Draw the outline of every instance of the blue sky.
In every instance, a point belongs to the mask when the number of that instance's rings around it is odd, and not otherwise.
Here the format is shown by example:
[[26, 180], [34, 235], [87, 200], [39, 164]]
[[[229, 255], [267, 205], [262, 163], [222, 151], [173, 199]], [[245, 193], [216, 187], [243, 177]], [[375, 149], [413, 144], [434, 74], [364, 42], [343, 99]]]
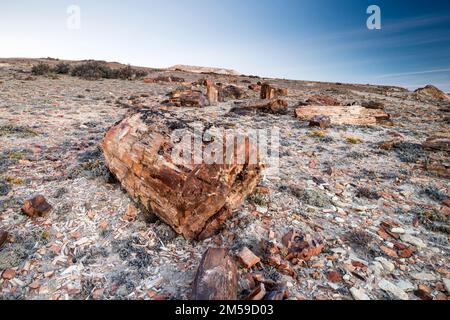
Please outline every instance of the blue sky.
[[[128, 1], [108, 0], [40, 0], [0, 1], [0, 57], [56, 57], [66, 59], [99, 59], [155, 67], [166, 67], [177, 64], [226, 67], [247, 74], [294, 79], [359, 83], [394, 84], [413, 89], [430, 83], [450, 92], [450, 1], [446, 0], [370, 0], [289, 0], [132, 0]], [[381, 8], [382, 30], [370, 30], [366, 28], [367, 7], [374, 4]], [[66, 27], [68, 5], [78, 5], [81, 10], [81, 30], [71, 30]]]

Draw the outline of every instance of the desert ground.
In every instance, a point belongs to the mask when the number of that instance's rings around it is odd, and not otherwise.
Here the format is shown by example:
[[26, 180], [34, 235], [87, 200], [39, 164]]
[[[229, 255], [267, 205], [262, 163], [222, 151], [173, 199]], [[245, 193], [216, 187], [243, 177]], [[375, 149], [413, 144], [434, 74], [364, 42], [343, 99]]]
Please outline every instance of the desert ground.
[[[209, 247], [228, 247], [238, 266], [238, 298], [244, 299], [252, 295], [256, 279], [291, 300], [332, 299], [447, 300], [449, 296], [450, 276], [449, 264], [450, 162], [448, 142], [436, 147], [427, 147], [426, 140], [435, 136], [449, 138], [450, 97], [429, 88], [416, 92], [397, 87], [267, 79], [211, 69], [199, 74], [194, 68], [148, 69], [146, 79], [106, 79], [88, 80], [65, 74], [32, 75], [32, 67], [40, 62], [54, 65], [59, 62], [52, 59], [0, 59], [0, 228], [6, 236], [0, 245], [0, 299], [159, 299], [190, 299], [194, 279], [202, 256]], [[187, 240], [134, 201], [108, 170], [100, 145], [110, 127], [143, 108], [158, 108], [172, 91], [182, 87], [205, 92], [204, 79], [236, 88], [240, 94], [216, 105], [199, 108], [166, 106], [174, 113], [185, 113], [187, 118], [232, 128], [279, 129], [281, 138], [279, 175], [263, 177], [256, 190], [213, 237], [200, 241]], [[372, 125], [332, 125], [320, 130], [295, 116], [295, 109], [317, 104], [347, 106], [374, 105], [390, 115], [390, 120]], [[233, 112], [233, 108], [248, 100], [259, 98], [260, 84], [265, 82], [288, 91], [282, 98], [287, 105], [284, 113], [258, 112]], [[306, 259], [287, 259], [282, 239], [290, 230], [321, 241], [323, 248]], [[43, 196], [53, 208], [45, 217], [31, 218], [22, 211], [25, 201], [38, 194]], [[261, 260], [250, 268], [240, 263], [237, 255], [245, 246]], [[278, 261], [269, 256], [264, 245], [268, 241], [278, 246]]]

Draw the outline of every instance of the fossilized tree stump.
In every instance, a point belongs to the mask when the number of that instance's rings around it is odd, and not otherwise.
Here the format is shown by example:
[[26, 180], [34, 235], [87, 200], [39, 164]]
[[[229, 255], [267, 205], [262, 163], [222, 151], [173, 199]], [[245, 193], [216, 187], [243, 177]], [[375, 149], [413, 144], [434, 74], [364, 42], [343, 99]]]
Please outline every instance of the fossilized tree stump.
[[[245, 154], [245, 161], [242, 162], [231, 156], [228, 160], [204, 163], [193, 157], [186, 163], [175, 161], [178, 150], [182, 150], [193, 141], [200, 141], [201, 150], [214, 148], [214, 144], [194, 135], [190, 138], [187, 133], [190, 129], [189, 117], [182, 114], [182, 110], [172, 112], [164, 109], [142, 111], [124, 120], [110, 129], [105, 136], [102, 145], [107, 165], [131, 197], [135, 199], [169, 225], [178, 233], [189, 239], [203, 239], [213, 235], [232, 214], [233, 210], [240, 207], [245, 198], [253, 192], [261, 178], [262, 164], [250, 162], [250, 155], [255, 154], [257, 148], [247, 139], [243, 144], [236, 143], [231, 153]], [[179, 141], [175, 141], [173, 136], [176, 129], [180, 129], [182, 133]], [[216, 143], [217, 151], [225, 145]]]

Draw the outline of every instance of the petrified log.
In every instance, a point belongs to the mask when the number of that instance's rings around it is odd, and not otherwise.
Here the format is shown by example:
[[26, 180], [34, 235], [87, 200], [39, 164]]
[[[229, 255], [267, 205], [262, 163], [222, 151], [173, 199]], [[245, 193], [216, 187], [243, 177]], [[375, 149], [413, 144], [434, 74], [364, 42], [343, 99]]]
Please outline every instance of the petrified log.
[[243, 102], [235, 103], [237, 107], [233, 107], [229, 112], [234, 113], [241, 115], [249, 115], [254, 114], [257, 112], [267, 113], [274, 114], [279, 114], [284, 115], [288, 113], [288, 105], [287, 101], [280, 99], [275, 99], [271, 100], [248, 100]]
[[192, 299], [204, 301], [209, 300], [237, 300], [237, 284], [237, 268], [235, 262], [228, 254], [227, 250], [216, 248], [210, 248], [204, 255], [197, 272], [193, 285]]
[[331, 125], [375, 125], [385, 120], [389, 120], [390, 116], [385, 111], [376, 109], [369, 109], [358, 106], [304, 106], [296, 109], [296, 117], [305, 121], [311, 121], [316, 116], [328, 116], [331, 120]]
[[208, 100], [204, 94], [200, 91], [197, 91], [189, 89], [178, 89], [168, 94], [169, 99], [163, 102], [166, 106], [187, 107], [195, 107], [200, 108], [208, 105]]
[[215, 105], [218, 103], [219, 99], [219, 90], [212, 80], [206, 80], [207, 91], [207, 95], [210, 105]]
[[[214, 234], [231, 215], [233, 210], [240, 207], [245, 198], [254, 191], [261, 178], [262, 165], [254, 157], [258, 155], [256, 145], [247, 137], [239, 144], [239, 139], [235, 139], [234, 147], [228, 149], [229, 144], [225, 141], [213, 140], [205, 141], [203, 131], [198, 132], [186, 125], [197, 120], [203, 110], [199, 109], [196, 114], [168, 111], [158, 108], [153, 110], [142, 110], [111, 128], [106, 134], [102, 144], [107, 166], [120, 182], [126, 191], [137, 201], [169, 225], [178, 233], [189, 239], [204, 239]], [[226, 149], [222, 158], [217, 161], [204, 161], [195, 156], [198, 150], [208, 149], [217, 151]], [[199, 142], [200, 149], [191, 150], [193, 140]], [[173, 132], [179, 129], [183, 129], [179, 136]], [[244, 155], [244, 159], [235, 155]], [[185, 159], [180, 162], [178, 157]], [[230, 155], [230, 151], [235, 153]]]
[[276, 88], [267, 83], [263, 83], [261, 89], [260, 98], [263, 99], [267, 99], [271, 100], [281, 96], [287, 96], [288, 92], [288, 90], [284, 88]]

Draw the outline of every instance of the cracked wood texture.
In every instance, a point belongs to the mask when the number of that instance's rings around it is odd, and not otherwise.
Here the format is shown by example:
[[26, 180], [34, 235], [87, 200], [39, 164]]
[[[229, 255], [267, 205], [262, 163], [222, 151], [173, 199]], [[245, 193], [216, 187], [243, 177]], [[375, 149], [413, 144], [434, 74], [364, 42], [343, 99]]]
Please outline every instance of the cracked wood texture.
[[193, 285], [192, 299], [197, 301], [220, 300], [224, 301], [237, 300], [237, 293], [238, 289], [237, 278], [237, 268], [235, 262], [229, 255], [226, 249], [218, 248], [209, 248], [203, 257], [197, 272]]
[[[173, 144], [172, 139], [173, 127], [185, 127], [185, 120], [169, 121], [167, 116], [159, 110], [145, 113], [139, 113], [129, 117], [113, 127], [107, 132], [102, 143], [106, 164], [132, 198], [140, 202], [145, 208], [154, 213], [178, 233], [183, 235], [186, 239], [201, 240], [214, 235], [228, 218], [232, 216], [233, 210], [239, 208], [247, 196], [253, 193], [261, 178], [262, 164], [239, 164], [235, 161], [228, 164], [184, 164], [174, 163], [172, 156], [172, 150], [179, 147], [183, 141]], [[256, 152], [255, 145], [246, 140], [247, 143], [237, 144], [234, 152], [244, 152], [248, 161], [250, 153]], [[207, 147], [204, 142], [202, 148]]]

